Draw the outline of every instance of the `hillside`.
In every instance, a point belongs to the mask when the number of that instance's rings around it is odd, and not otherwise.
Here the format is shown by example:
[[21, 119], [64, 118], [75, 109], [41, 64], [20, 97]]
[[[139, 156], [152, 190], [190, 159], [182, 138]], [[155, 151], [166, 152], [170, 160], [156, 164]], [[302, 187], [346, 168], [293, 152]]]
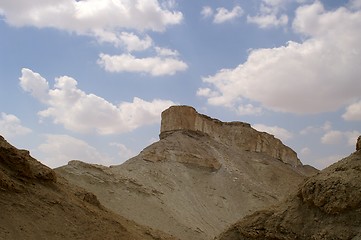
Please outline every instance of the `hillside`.
[[356, 152], [325, 169], [318, 174], [310, 178], [299, 188], [297, 192], [275, 207], [263, 210], [246, 217], [232, 226], [218, 237], [219, 240], [259, 240], [263, 239], [286, 240], [296, 239], [303, 240], [331, 240], [338, 239], [357, 240], [361, 239], [361, 135], [356, 143]]
[[68, 165], [55, 169], [57, 173], [65, 178], [70, 182], [79, 186], [96, 195], [101, 204], [115, 213], [130, 219], [140, 224], [160, 230], [184, 240], [193, 239], [211, 239], [221, 233], [224, 229], [244, 216], [281, 201], [297, 188], [307, 176], [314, 174], [318, 171], [309, 166], [303, 166], [294, 151], [270, 134], [256, 131], [248, 123], [236, 122], [225, 123], [198, 113], [194, 108], [183, 106], [174, 106], [163, 112], [160, 136], [160, 140], [146, 148], [137, 156], [118, 166], [107, 167], [75, 161], [70, 161]]
[[24, 240], [29, 239], [104, 239], [143, 240], [162, 239], [166, 240], [176, 239], [165, 234], [137, 224], [109, 211], [100, 204], [95, 195], [71, 184], [52, 170], [31, 157], [28, 151], [17, 149], [9, 144], [1, 135], [0, 138], [0, 238], [5, 240], [20, 239]]

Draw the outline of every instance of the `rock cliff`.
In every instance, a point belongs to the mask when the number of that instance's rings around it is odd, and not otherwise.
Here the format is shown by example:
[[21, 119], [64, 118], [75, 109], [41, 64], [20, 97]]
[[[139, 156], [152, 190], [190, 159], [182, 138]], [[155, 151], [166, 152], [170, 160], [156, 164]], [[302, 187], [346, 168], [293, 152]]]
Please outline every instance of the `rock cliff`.
[[54, 171], [30, 156], [29, 151], [16, 149], [0, 135], [0, 239], [9, 240], [22, 239], [26, 240], [67, 239], [97, 239], [150, 240], [175, 240], [175, 238], [155, 230], [141, 226], [107, 210], [102, 206], [94, 194], [69, 183], [63, 178], [58, 176]]
[[272, 208], [258, 211], [253, 214], [246, 217], [235, 224], [217, 238], [221, 240], [259, 240], [263, 239], [286, 240], [291, 240], [295, 239], [304, 240], [321, 240], [348, 239], [357, 240], [361, 239], [361, 151], [357, 150], [356, 152], [323, 170], [316, 175], [311, 177], [299, 187], [298, 192], [293, 194], [285, 201]]
[[264, 132], [260, 132], [252, 128], [250, 124], [241, 122], [223, 122], [198, 113], [193, 107], [185, 106], [172, 106], [163, 112], [162, 115], [160, 139], [164, 138], [175, 131], [184, 131], [184, 130], [201, 132], [208, 135], [217, 141], [224, 143], [225, 145], [232, 146], [240, 150], [247, 151], [264, 153], [270, 156], [293, 166], [300, 166], [302, 164], [298, 158], [296, 152], [283, 144], [280, 140], [269, 134]]
[[266, 133], [261, 133], [253, 129], [247, 123], [225, 123], [197, 113], [192, 107], [176, 106], [163, 112], [162, 117], [160, 140], [147, 147], [137, 156], [120, 165], [107, 167], [83, 163], [79, 161], [72, 161], [67, 165], [54, 170], [70, 181], [96, 194], [101, 204], [114, 212], [131, 219], [143, 225], [158, 229], [184, 240], [208, 240], [213, 238], [223, 231], [226, 227], [240, 218], [262, 208], [274, 204], [283, 199], [299, 185], [305, 179], [307, 174], [314, 174], [317, 170], [302, 165], [294, 152], [272, 136]]

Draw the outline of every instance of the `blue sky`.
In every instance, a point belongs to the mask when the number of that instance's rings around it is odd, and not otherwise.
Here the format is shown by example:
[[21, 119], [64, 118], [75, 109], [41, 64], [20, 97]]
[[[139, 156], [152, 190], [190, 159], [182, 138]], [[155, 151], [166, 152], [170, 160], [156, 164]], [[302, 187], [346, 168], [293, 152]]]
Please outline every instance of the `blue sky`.
[[51, 167], [61, 166], [73, 159], [106, 165], [120, 164], [159, 138], [160, 113], [171, 105], [178, 104], [192, 105], [201, 113], [226, 121], [247, 121], [257, 129], [272, 133], [297, 152], [302, 162], [321, 169], [354, 151], [355, 142], [361, 131], [361, 1], [261, 0], [248, 1], [242, 0], [227, 1], [119, 0], [35, 0], [0, 0], [0, 134], [17, 147], [29, 149], [34, 157]]

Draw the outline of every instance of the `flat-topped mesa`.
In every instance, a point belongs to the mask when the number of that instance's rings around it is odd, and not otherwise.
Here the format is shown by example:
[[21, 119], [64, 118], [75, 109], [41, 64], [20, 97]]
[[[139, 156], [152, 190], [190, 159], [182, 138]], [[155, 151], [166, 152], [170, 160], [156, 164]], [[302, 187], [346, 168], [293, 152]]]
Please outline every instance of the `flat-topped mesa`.
[[228, 145], [236, 145], [240, 150], [257, 152], [261, 152], [278, 159], [293, 166], [303, 165], [298, 158], [296, 152], [294, 151], [272, 135], [265, 132], [260, 132], [252, 128], [250, 124], [241, 122], [223, 122], [198, 113], [193, 107], [187, 106], [173, 106], [162, 112], [160, 140], [164, 138], [168, 135], [175, 131], [179, 131], [184, 130], [201, 132], [206, 134], [218, 141]]

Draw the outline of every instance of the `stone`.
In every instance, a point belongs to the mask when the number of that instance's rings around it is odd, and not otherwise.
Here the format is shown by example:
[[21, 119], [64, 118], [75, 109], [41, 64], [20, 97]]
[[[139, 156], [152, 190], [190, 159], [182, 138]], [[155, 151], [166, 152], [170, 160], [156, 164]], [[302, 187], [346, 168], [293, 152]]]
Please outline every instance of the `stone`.
[[218, 141], [230, 146], [235, 146], [240, 150], [265, 153], [270, 156], [278, 159], [285, 163], [295, 166], [301, 166], [302, 164], [298, 158], [297, 153], [283, 143], [272, 135], [265, 132], [260, 132], [252, 128], [250, 124], [242, 122], [223, 122], [217, 119], [214, 119], [202, 114], [199, 114], [193, 107], [187, 106], [173, 106], [162, 112], [160, 139], [163, 139], [170, 134], [176, 131], [189, 131], [200, 132], [209, 136]]
[[361, 136], [359, 136], [356, 143], [356, 151], [357, 151], [361, 150]]
[[18, 178], [31, 179], [35, 179], [53, 182], [56, 182], [56, 175], [54, 171], [48, 167], [42, 164], [31, 156], [29, 151], [25, 150], [18, 149], [14, 147], [10, 144], [0, 135], [0, 164], [12, 173], [12, 175]]
[[305, 240], [312, 239], [316, 240], [333, 239], [361, 239], [361, 150], [356, 152], [323, 170], [306, 180], [299, 188], [297, 193], [290, 195], [288, 199], [270, 208], [264, 209], [247, 216], [231, 226], [216, 239], [221, 240], [237, 240], [242, 239], [246, 240], [267, 239], [280, 239], [289, 240], [294, 239]]

